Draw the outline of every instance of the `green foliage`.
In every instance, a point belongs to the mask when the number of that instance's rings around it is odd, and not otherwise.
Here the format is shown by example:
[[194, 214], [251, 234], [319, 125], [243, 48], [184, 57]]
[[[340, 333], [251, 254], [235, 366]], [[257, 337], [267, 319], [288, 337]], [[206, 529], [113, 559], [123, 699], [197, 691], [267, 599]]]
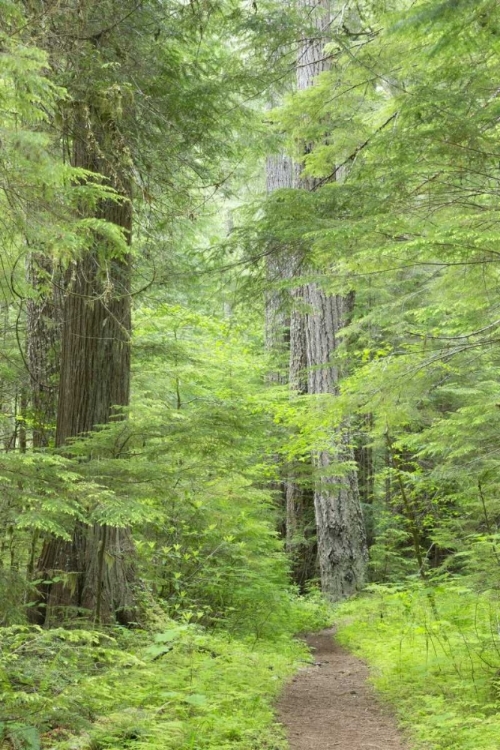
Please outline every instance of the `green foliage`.
[[[75, 516], [85, 522], [134, 527], [144, 580], [170, 614], [213, 622], [260, 635], [274, 630], [287, 608], [288, 565], [275, 530], [275, 514], [272, 493], [261, 484], [275, 475], [270, 456], [275, 438], [271, 415], [273, 400], [261, 398], [265, 362], [252, 335], [233, 320], [199, 314], [181, 306], [162, 305], [153, 312], [145, 307], [137, 313], [136, 340], [137, 373], [128, 421], [112, 423], [66, 449], [67, 457], [32, 456], [33, 480], [29, 473], [21, 488], [11, 481], [13, 514], [19, 514], [20, 501], [26, 503], [14, 536], [20, 549], [26, 544], [21, 528], [63, 535]], [[24, 455], [8, 454], [12, 473], [30, 464]], [[38, 485], [39, 504], [34, 497]]]
[[498, 747], [498, 548], [500, 465], [498, 459], [498, 141], [499, 7], [489, 0], [345, 3], [345, 23], [334, 31], [330, 45], [331, 69], [321, 74], [311, 88], [292, 94], [271, 116], [292, 154], [315, 183], [314, 191], [277, 191], [260, 209], [249, 235], [266, 247], [280, 246], [293, 257], [299, 250], [309, 271], [288, 286], [313, 281], [335, 295], [355, 290], [357, 305], [334, 361], [344, 375], [339, 396], [317, 399], [303, 397], [279, 410], [277, 418], [293, 432], [287, 457], [322, 448], [328, 431], [349, 419], [356, 445], [369, 452], [372, 471], [368, 507], [372, 537], [370, 570], [373, 580], [394, 582], [393, 588], [372, 587], [370, 596], [341, 607], [341, 638], [377, 668], [376, 684], [394, 704], [419, 746], [455, 750]]
[[388, 587], [371, 586], [368, 594], [357, 601], [343, 604], [336, 613], [340, 621], [339, 640], [370, 663], [374, 670], [374, 684], [394, 706], [416, 747], [450, 750], [472, 750], [479, 747], [489, 750], [496, 748], [500, 741], [500, 722], [498, 718], [498, 672], [500, 665], [500, 644], [498, 632], [499, 602], [497, 592], [486, 592], [480, 596], [457, 580], [449, 579], [439, 586]]
[[0, 689], [4, 739], [20, 750], [31, 750], [41, 746], [61, 749], [80, 748], [156, 747], [183, 750], [190, 748], [240, 748], [246, 750], [256, 747], [286, 748], [282, 730], [273, 723], [272, 702], [285, 679], [308, 657], [303, 644], [289, 637], [297, 627], [307, 629], [328, 624], [332, 611], [321, 601], [311, 597], [304, 602], [290, 601], [289, 620], [281, 622], [281, 631], [271, 640], [234, 640], [224, 633], [212, 634], [193, 624], [179, 624], [165, 619], [157, 621], [157, 635], [139, 631], [118, 630], [106, 632], [56, 628], [49, 631], [24, 627], [4, 628], [1, 633]]
[[[265, 381], [269, 365], [262, 353], [261, 301], [253, 302], [251, 314], [229, 309], [230, 287], [239, 283], [237, 271], [222, 293], [225, 305], [219, 304], [220, 279], [213, 276], [216, 252], [206, 247], [225, 230], [205, 205], [217, 193], [230, 194], [240, 175], [264, 152], [264, 125], [254, 101], [279, 78], [288, 78], [290, 60], [284, 49], [297, 35], [297, 18], [275, 2], [201, 4], [108, 1], [71, 4], [0, 2], [0, 124], [2, 148], [0, 159], [1, 328], [0, 411], [3, 445], [0, 461], [0, 699], [2, 706], [0, 745], [15, 750], [139, 747], [221, 748], [285, 747], [282, 732], [273, 725], [271, 702], [283, 680], [305, 656], [305, 648], [292, 640], [292, 634], [328, 623], [330, 612], [317, 593], [300, 601], [289, 583], [288, 561], [276, 528], [276, 498], [270, 487], [278, 472], [273, 458], [283, 432], [273, 419], [285, 393], [270, 393]], [[131, 405], [114, 419], [59, 449], [35, 443], [34, 391], [55, 392], [58, 378], [30, 369], [32, 347], [42, 348], [57, 328], [75, 265], [90, 249], [105, 282], [111, 261], [127, 253], [134, 265], [134, 373]], [[50, 587], [63, 589], [69, 599], [81, 583], [77, 571], [65, 569], [62, 555], [47, 567], [43, 580], [36, 580], [37, 558], [49, 539], [68, 551], [75, 529], [87, 527], [129, 528], [134, 539], [139, 611], [137, 630], [93, 630], [99, 613], [60, 607], [58, 626], [47, 630], [26, 626], [26, 614]], [[134, 211], [133, 243], [116, 224], [101, 219], [130, 194]], [[90, 169], [70, 167], [79, 147], [92, 156]], [[102, 542], [101, 579], [113, 563]], [[99, 305], [113, 299], [114, 289], [104, 283]], [[32, 258], [41, 278], [28, 280]], [[42, 426], [53, 434], [53, 412]], [[44, 323], [34, 340], [30, 325]]]
[[[287, 564], [274, 528], [273, 498], [264, 486], [273, 472], [269, 458], [275, 433], [267, 405], [259, 402], [265, 371], [256, 325], [247, 335], [242, 324], [210, 310], [218, 289], [212, 283], [209, 302], [196, 298], [194, 273], [206, 274], [208, 250], [195, 219], [211, 212], [205, 205], [236, 170], [228, 163], [249, 150], [243, 134], [258, 150], [263, 128], [252, 100], [287, 66], [286, 56], [270, 71], [268, 42], [286, 46], [297, 26], [293, 15], [272, 3], [259, 6], [263, 19], [252, 6], [225, 2], [210, 7], [107, 2], [86, 4], [84, 13], [71, 13], [71, 6], [44, 8], [40, 25], [37, 4], [3, 3], [0, 27], [3, 66], [0, 81], [0, 125], [3, 131], [0, 164], [0, 204], [7, 210], [1, 228], [3, 352], [0, 376], [0, 418], [5, 449], [0, 463], [1, 505], [0, 566], [6, 567], [5, 579], [32, 577], [43, 541], [52, 536], [70, 542], [75, 522], [134, 528], [145, 587], [172, 613], [219, 622], [231, 617], [238, 629], [271, 629], [277, 600], [286, 599]], [[48, 331], [60, 323], [41, 307], [65, 296], [66, 270], [92, 246], [105, 280], [110, 260], [129, 250], [120, 227], [99, 218], [103, 206], [122, 199], [109, 187], [111, 173], [131, 178], [136, 222], [132, 252], [139, 286], [149, 271], [160, 279], [143, 304], [137, 291], [135, 379], [129, 421], [111, 424], [67, 448], [64, 457], [51, 451], [33, 452], [29, 442], [38, 417], [29, 409], [32, 386], [55, 393], [57, 373], [48, 384], [31, 370], [25, 348], [45, 344], [24, 339], [26, 324], [46, 314]], [[70, 166], [74, 137], [82, 118], [102, 175]], [[47, 264], [35, 289], [26, 282], [25, 262], [33, 251]], [[31, 598], [27, 585], [19, 601], [6, 600], [4, 622], [18, 622]], [[181, 280], [175, 289], [165, 285], [174, 244], [183, 244], [174, 263]], [[210, 233], [220, 237], [220, 222], [211, 221]], [[61, 571], [53, 571], [50, 580], [66, 579]], [[26, 322], [26, 304], [36, 308]]]
[[[0, 2], [0, 125], [1, 301], [0, 418], [4, 449], [0, 459], [0, 590], [4, 718], [3, 742], [16, 750], [56, 747], [66, 750], [127, 747], [224, 748], [282, 747], [283, 738], [271, 727], [269, 700], [302, 651], [290, 643], [290, 633], [322, 625], [329, 616], [314, 594], [300, 603], [288, 584], [289, 565], [277, 533], [279, 460], [311, 486], [315, 472], [301, 470], [311, 453], [329, 448], [333, 432], [348, 424], [356, 452], [370, 454], [370, 485], [364, 497], [372, 538], [370, 572], [375, 581], [406, 582], [407, 590], [374, 588], [370, 597], [341, 610], [355, 621], [341, 635], [381, 669], [380, 688], [401, 705], [422, 745], [459, 750], [500, 745], [495, 711], [498, 696], [497, 583], [500, 554], [498, 359], [498, 154], [500, 10], [495, 0], [377, 0], [345, 4], [342, 27], [334, 28], [328, 49], [333, 64], [309, 89], [289, 95], [282, 107], [263, 117], [259, 98], [273, 97], [278, 79], [288, 83], [294, 41], [307, 24], [273, 3], [88, 2], [79, 16], [56, 2], [36, 24], [38, 4]], [[26, 282], [25, 257], [34, 250], [63, 271], [96, 242], [103, 279], [110, 260], [128, 250], [122, 231], [96, 217], [103, 202], [120, 200], [103, 176], [67, 165], [71, 136], [80, 116], [96, 141], [103, 174], [127, 175], [134, 204], [133, 256], [134, 327], [132, 401], [124, 416], [71, 443], [63, 452], [30, 450], [34, 418], [26, 404], [33, 378], [25, 366], [25, 302], [43, 302], [53, 288], [49, 277], [35, 290]], [[159, 633], [28, 629], [23, 625], [33, 592], [30, 581], [43, 540], [50, 536], [70, 542], [75, 522], [131, 529], [136, 546], [143, 620]], [[257, 260], [278, 249], [283, 265], [301, 255], [308, 274], [278, 282], [280, 292], [312, 280], [334, 295], [356, 291], [356, 307], [334, 359], [343, 377], [339, 395], [292, 396], [265, 383], [272, 366], [262, 352], [262, 269]], [[236, 227], [225, 242], [221, 216], [238, 191], [253, 198], [253, 185], [241, 187], [269, 143], [284, 145], [316, 182], [315, 190], [282, 190], [246, 209], [250, 227]], [[447, 589], [418, 586], [415, 579], [449, 580], [446, 575], [462, 576]], [[75, 578], [56, 570], [49, 581], [75, 586]], [[332, 474], [344, 476], [353, 462], [331, 465]]]
[[273, 120], [288, 140], [289, 152], [302, 162], [306, 174], [319, 180], [314, 191], [277, 191], [266, 203], [254, 232], [255, 241], [288, 248], [291, 255], [299, 248], [310, 265], [307, 277], [292, 282], [316, 281], [329, 293], [356, 292], [356, 309], [335, 358], [344, 375], [339, 398], [300, 399], [298, 409], [283, 407], [280, 419], [295, 430], [289, 445], [290, 456], [321, 448], [332, 427], [350, 421], [356, 443], [371, 450], [374, 478], [369, 510], [374, 536], [371, 569], [376, 580], [396, 580], [409, 573], [418, 574], [440, 566], [469, 573], [480, 587], [496, 586], [495, 550], [498, 521], [498, 410], [496, 394], [498, 307], [497, 201], [498, 161], [498, 97], [495, 82], [498, 68], [498, 6], [491, 2], [372, 2], [348, 6], [345, 25], [335, 31], [331, 44], [332, 68], [319, 76], [311, 88], [291, 94], [283, 106], [273, 112]]

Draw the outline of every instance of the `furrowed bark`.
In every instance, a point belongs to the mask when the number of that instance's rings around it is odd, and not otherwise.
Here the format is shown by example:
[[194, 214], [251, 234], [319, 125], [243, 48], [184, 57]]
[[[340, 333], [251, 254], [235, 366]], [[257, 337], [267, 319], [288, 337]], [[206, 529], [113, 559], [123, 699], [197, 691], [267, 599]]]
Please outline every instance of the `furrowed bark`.
[[56, 277], [52, 258], [40, 252], [32, 252], [28, 260], [27, 277], [34, 293], [27, 301], [27, 353], [29, 373], [33, 447], [42, 449], [54, 444], [57, 409], [57, 395], [60, 358], [61, 318], [62, 293], [61, 289], [62, 279]]
[[[268, 255], [266, 267], [268, 290], [266, 296], [265, 321], [265, 335], [266, 349], [272, 355], [275, 365], [268, 377], [270, 383], [285, 384], [289, 382], [292, 391], [305, 392], [306, 382], [305, 334], [303, 316], [292, 309], [291, 299], [297, 290], [290, 291], [290, 282], [296, 272], [296, 262], [284, 248], [277, 247], [274, 253]], [[286, 467], [283, 472], [283, 479], [276, 488], [279, 492], [284, 510], [284, 530], [285, 546], [290, 557], [293, 581], [303, 590], [307, 582], [316, 575], [316, 547], [312, 532], [312, 494], [298, 475], [300, 467], [296, 464]], [[267, 189], [268, 193], [284, 188], [292, 188], [296, 179], [297, 166], [292, 159], [281, 153], [268, 158], [266, 165]], [[285, 355], [289, 361], [288, 371], [283, 369]]]
[[[363, 582], [367, 559], [366, 535], [360, 505], [356, 471], [352, 468], [344, 469], [355, 461], [350, 443], [349, 426], [345, 423], [340, 429], [332, 431], [331, 447], [314, 455], [313, 462], [317, 477], [314, 493], [314, 502], [317, 533], [318, 552], [322, 589], [331, 600], [338, 600], [350, 595], [360, 588]], [[347, 322], [355, 296], [329, 295], [316, 283], [307, 283], [296, 294], [304, 303], [305, 358], [307, 365], [307, 392], [311, 395], [337, 395], [339, 383], [339, 371], [333, 360], [339, 341], [339, 333]], [[333, 6], [326, 0], [302, 0], [303, 7], [309, 15], [315, 36], [303, 39], [299, 52], [297, 68], [297, 88], [302, 91], [313, 85], [317, 76], [330, 67], [330, 61], [324, 50], [324, 46], [330, 35], [330, 27], [339, 23], [342, 11], [340, 6]], [[318, 186], [318, 181], [299, 173], [296, 188], [311, 190]], [[305, 152], [311, 148], [306, 145]]]
[[[130, 256], [114, 257], [104, 238], [96, 234], [93, 246], [71, 264], [67, 277], [62, 318], [61, 364], [56, 435], [56, 446], [62, 448], [73, 438], [84, 435], [113, 419], [123, 419], [121, 408], [129, 404], [131, 314], [130, 283], [131, 265]], [[43, 608], [38, 607], [38, 620], [50, 624], [60, 618], [62, 613], [79, 613], [101, 621], [117, 619], [124, 625], [136, 619], [133, 589], [135, 570], [133, 544], [129, 529], [77, 523], [71, 542], [51, 538], [44, 543], [36, 574], [45, 581], [40, 590]], [[131, 182], [119, 163], [122, 145], [111, 121], [100, 122], [99, 114], [83, 107], [76, 119], [73, 135], [73, 164], [105, 176], [123, 200], [101, 200], [95, 215], [120, 227], [130, 245], [132, 228]]]

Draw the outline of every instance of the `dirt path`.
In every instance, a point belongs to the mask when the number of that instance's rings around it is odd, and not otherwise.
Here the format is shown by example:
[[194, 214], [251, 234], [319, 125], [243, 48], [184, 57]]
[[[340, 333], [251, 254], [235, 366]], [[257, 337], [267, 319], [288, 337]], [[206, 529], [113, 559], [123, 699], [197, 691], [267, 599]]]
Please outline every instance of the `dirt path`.
[[286, 728], [291, 750], [408, 750], [408, 746], [403, 741], [394, 721], [377, 700], [371, 687], [367, 683], [368, 669], [361, 661], [342, 649], [333, 639], [334, 630], [326, 630], [321, 633], [309, 636], [307, 640], [316, 663], [301, 671], [287, 686], [278, 707], [280, 720]]

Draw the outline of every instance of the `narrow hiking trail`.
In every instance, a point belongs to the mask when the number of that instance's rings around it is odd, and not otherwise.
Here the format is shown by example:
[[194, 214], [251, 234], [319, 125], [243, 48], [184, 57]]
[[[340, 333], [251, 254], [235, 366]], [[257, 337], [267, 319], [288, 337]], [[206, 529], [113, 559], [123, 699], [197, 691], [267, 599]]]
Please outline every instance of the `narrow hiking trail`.
[[287, 686], [278, 705], [278, 718], [286, 728], [291, 750], [410, 750], [396, 726], [395, 720], [387, 712], [377, 699], [367, 680], [369, 673], [364, 663], [340, 647], [334, 640], [334, 631], [330, 629], [307, 637], [307, 642], [312, 651], [315, 663], [298, 673]]

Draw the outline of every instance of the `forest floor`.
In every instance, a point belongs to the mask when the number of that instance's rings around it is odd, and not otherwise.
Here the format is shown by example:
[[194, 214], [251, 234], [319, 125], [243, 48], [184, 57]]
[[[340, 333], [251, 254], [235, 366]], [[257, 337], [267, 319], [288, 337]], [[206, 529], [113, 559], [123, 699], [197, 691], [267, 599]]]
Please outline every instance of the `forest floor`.
[[369, 670], [363, 662], [343, 649], [335, 642], [333, 628], [306, 637], [307, 642], [312, 651], [315, 663], [304, 669], [289, 682], [278, 705], [278, 715], [287, 732], [291, 750], [405, 750], [409, 749], [397, 727], [395, 720], [378, 700], [368, 682]]

